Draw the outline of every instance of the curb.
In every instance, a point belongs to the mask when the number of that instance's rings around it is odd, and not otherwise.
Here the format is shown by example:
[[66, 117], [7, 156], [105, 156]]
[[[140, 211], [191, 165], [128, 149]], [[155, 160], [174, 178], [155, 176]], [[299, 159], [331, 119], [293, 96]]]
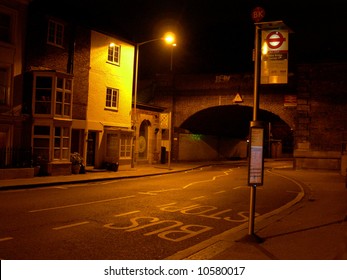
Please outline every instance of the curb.
[[[231, 229], [214, 236], [209, 239], [174, 254], [164, 259], [167, 260], [175, 260], [179, 259], [190, 260], [206, 260], [210, 259], [233, 246], [237, 242], [256, 243], [252, 240], [246, 241], [241, 241], [248, 236], [247, 229], [248, 231], [248, 221], [242, 224]], [[298, 204], [305, 196], [304, 184], [293, 178], [272, 172], [273, 171], [268, 171], [277, 176], [279, 176], [291, 181], [298, 185], [301, 190], [293, 200], [282, 206], [272, 211], [259, 216], [255, 218], [257, 232], [261, 230], [287, 214], [287, 210]]]

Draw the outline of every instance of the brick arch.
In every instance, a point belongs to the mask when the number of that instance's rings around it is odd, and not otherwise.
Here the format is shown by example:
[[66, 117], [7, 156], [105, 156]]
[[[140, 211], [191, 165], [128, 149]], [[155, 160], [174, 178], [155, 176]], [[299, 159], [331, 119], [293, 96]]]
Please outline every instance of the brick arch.
[[[202, 98], [198, 96], [192, 97], [185, 96], [185, 97], [178, 101], [176, 101], [174, 115], [175, 120], [174, 121], [176, 127], [181, 127], [184, 122], [191, 117], [201, 111], [206, 109], [221, 106], [219, 107], [228, 106], [237, 106], [241, 108], [245, 108], [245, 110], [249, 110], [250, 107], [253, 112], [253, 97], [244, 98], [244, 102], [236, 104], [232, 102], [227, 103], [222, 100], [219, 104], [210, 100], [207, 98]], [[283, 104], [283, 99], [279, 100], [277, 96], [267, 96], [259, 105], [260, 111], [265, 111], [277, 116], [292, 129], [296, 128], [295, 127], [295, 109], [285, 108]]]
[[[185, 120], [196, 113], [204, 109], [218, 106], [233, 105], [253, 107], [254, 99], [254, 82], [253, 75], [245, 73], [243, 74], [223, 75], [219, 76], [213, 75], [177, 75], [173, 80], [162, 78], [156, 82], [155, 93], [153, 100], [154, 104], [170, 109], [173, 113], [173, 122], [175, 127], [180, 127]], [[296, 107], [284, 107], [284, 96], [287, 94], [296, 95], [293, 86], [279, 85], [275, 86], [261, 86], [259, 89], [259, 98], [260, 96], [259, 108], [272, 113], [282, 119], [290, 128], [295, 129], [295, 121]], [[235, 104], [234, 100], [237, 94], [240, 94], [243, 102]]]
[[[233, 104], [235, 105], [227, 105], [207, 107], [191, 115], [181, 123], [180, 128], [186, 129], [194, 133], [216, 135], [240, 138], [244, 138], [248, 135], [249, 125], [253, 118], [253, 107], [244, 105], [242, 106]], [[267, 123], [275, 124], [275, 127], [287, 130], [289, 134], [292, 127], [279, 116], [266, 110], [260, 108], [258, 114], [258, 120], [261, 120]], [[278, 136], [281, 133], [277, 133]]]

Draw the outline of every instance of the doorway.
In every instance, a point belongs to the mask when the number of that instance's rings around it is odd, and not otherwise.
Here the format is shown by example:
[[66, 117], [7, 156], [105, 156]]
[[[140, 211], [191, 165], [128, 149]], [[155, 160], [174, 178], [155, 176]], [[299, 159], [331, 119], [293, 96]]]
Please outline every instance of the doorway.
[[87, 145], [86, 166], [94, 166], [95, 164], [95, 154], [96, 136], [96, 132], [90, 131], [92, 132], [88, 132]]

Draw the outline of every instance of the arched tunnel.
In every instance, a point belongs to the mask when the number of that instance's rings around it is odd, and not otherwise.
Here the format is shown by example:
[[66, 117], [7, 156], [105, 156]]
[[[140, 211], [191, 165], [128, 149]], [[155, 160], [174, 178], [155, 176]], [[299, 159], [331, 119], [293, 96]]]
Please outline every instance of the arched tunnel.
[[[225, 105], [204, 109], [194, 114], [183, 122], [180, 127], [188, 131], [193, 134], [210, 135], [217, 136], [221, 138], [248, 139], [250, 122], [253, 118], [253, 107], [237, 105]], [[265, 110], [259, 109], [258, 115], [257, 119], [268, 124], [265, 129], [265, 155], [271, 156], [269, 152], [271, 148], [271, 143], [281, 143], [282, 153], [291, 156], [293, 151], [293, 131], [290, 126], [275, 114]]]

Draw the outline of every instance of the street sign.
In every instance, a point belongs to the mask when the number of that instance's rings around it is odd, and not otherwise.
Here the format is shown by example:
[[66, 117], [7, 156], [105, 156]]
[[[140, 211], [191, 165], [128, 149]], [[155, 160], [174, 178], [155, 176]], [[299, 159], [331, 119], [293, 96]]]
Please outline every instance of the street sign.
[[238, 92], [233, 100], [234, 103], [242, 103], [243, 101], [243, 100], [240, 94]]
[[265, 39], [265, 41], [270, 49], [279, 49], [283, 44], [286, 40], [286, 39], [281, 32], [277, 31], [273, 31], [269, 33], [268, 33]]
[[288, 30], [279, 29], [273, 30], [266, 30], [262, 30], [262, 39], [261, 62], [261, 71], [260, 84], [284, 84], [288, 82]]
[[256, 22], [260, 22], [265, 16], [265, 10], [261, 7], [257, 7], [253, 9], [251, 15], [253, 21]]
[[264, 151], [264, 124], [259, 121], [252, 121], [250, 127], [250, 146], [249, 150], [250, 150], [249, 164], [248, 181], [248, 185], [253, 186], [259, 186], [263, 185], [263, 181]]

